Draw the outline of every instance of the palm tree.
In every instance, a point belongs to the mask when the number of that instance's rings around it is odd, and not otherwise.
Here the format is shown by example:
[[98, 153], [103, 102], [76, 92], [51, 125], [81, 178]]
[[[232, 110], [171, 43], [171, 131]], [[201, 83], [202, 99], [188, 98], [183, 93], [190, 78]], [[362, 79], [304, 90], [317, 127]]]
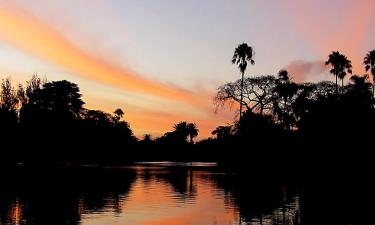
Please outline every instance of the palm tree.
[[368, 85], [370, 83], [365, 82], [368, 80], [368, 75], [361, 76], [357, 75], [353, 75], [350, 79], [350, 80], [356, 88], [364, 90], [369, 90]]
[[124, 113], [122, 109], [120, 108], [119, 108], [114, 111], [114, 112], [116, 120], [119, 121], [124, 115]]
[[227, 138], [231, 135], [232, 127], [230, 126], [220, 126], [218, 127], [214, 130], [212, 131], [212, 135], [216, 135], [216, 137], [219, 141], [220, 140]]
[[338, 92], [338, 79], [341, 79], [342, 83], [342, 89], [344, 85], [343, 80], [347, 74], [348, 73], [352, 74], [352, 64], [350, 60], [344, 55], [337, 51], [333, 51], [328, 57], [328, 60], [324, 63], [327, 65], [331, 65], [331, 68], [330, 73], [333, 74], [336, 78], [336, 95]]
[[240, 109], [240, 120], [241, 122], [242, 113], [243, 97], [244, 77], [245, 72], [249, 61], [251, 65], [255, 65], [255, 61], [253, 59], [255, 53], [252, 47], [250, 46], [246, 43], [241, 43], [235, 50], [232, 59], [232, 64], [236, 64], [240, 70], [242, 76], [241, 81], [241, 90]]
[[374, 96], [375, 90], [375, 50], [372, 50], [367, 53], [364, 59], [364, 63], [366, 72], [368, 72], [370, 70], [373, 80], [372, 89], [372, 93]]
[[199, 129], [197, 128], [196, 124], [192, 123], [188, 123], [187, 125], [187, 129], [190, 139], [190, 143], [193, 144], [193, 139], [197, 136], [198, 136]]
[[181, 140], [186, 141], [186, 140], [189, 135], [188, 127], [188, 123], [186, 121], [182, 121], [174, 125], [174, 131], [171, 133], [174, 133], [180, 141]]
[[193, 143], [193, 139], [197, 136], [199, 131], [195, 123], [187, 123], [185, 120], [174, 125], [174, 129], [173, 133], [177, 134], [177, 137], [180, 139], [184, 139], [185, 142], [188, 136], [190, 139], [190, 143]]

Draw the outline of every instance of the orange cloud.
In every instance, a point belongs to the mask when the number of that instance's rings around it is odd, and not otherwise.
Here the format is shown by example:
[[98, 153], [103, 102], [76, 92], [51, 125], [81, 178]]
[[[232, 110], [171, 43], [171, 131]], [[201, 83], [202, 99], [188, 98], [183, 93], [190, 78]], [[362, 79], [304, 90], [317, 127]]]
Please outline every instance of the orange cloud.
[[0, 8], [0, 38], [23, 50], [46, 60], [63, 68], [68, 71], [86, 78], [127, 90], [159, 97], [188, 102], [196, 104], [203, 104], [195, 94], [184, 89], [154, 81], [144, 79], [131, 70], [127, 70], [112, 65], [105, 61], [87, 54], [50, 27], [35, 17], [27, 13], [13, 10]]
[[[187, 90], [171, 85], [167, 85], [160, 82], [145, 79], [129, 69], [121, 68], [86, 53], [48, 25], [34, 16], [26, 12], [7, 7], [0, 7], [0, 38], [10, 44], [28, 53], [41, 58], [62, 68], [67, 71], [85, 78], [104, 84], [119, 88], [128, 92], [133, 92], [158, 98], [161, 102], [167, 100], [168, 103], [159, 104], [166, 109], [171, 109], [169, 113], [158, 112], [157, 109], [150, 110], [132, 105], [126, 107], [127, 117], [138, 137], [145, 133], [151, 133], [159, 135], [169, 130], [174, 123], [184, 120], [197, 123], [201, 130], [200, 137], [207, 137], [215, 127], [223, 121], [228, 121], [224, 117], [208, 118], [213, 117], [212, 98], [214, 93], [202, 91], [195, 92]], [[101, 102], [91, 101], [96, 103], [95, 107], [109, 112], [113, 111], [113, 107], [106, 103], [112, 100], [101, 98]], [[178, 108], [180, 104], [184, 104], [187, 106]], [[180, 110], [172, 110], [176, 108]]]

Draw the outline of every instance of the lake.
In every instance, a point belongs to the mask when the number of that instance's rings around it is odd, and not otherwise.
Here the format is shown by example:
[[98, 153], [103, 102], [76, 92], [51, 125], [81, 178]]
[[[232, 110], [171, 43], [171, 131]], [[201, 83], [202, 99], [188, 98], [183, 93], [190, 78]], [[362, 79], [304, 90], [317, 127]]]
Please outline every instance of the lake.
[[[56, 169], [45, 168], [31, 169], [20, 166], [1, 170], [2, 184], [0, 188], [0, 225], [44, 224], [119, 225], [217, 225], [252, 224], [374, 224], [374, 197], [372, 188], [353, 185], [346, 181], [346, 185], [340, 190], [334, 185], [311, 182], [307, 189], [305, 182], [296, 182], [285, 179], [256, 176], [241, 176], [221, 171], [214, 163], [181, 163], [157, 162], [153, 163], [138, 163], [130, 166], [118, 167], [103, 167], [93, 166], [71, 167]], [[368, 202], [373, 206], [366, 206]]]

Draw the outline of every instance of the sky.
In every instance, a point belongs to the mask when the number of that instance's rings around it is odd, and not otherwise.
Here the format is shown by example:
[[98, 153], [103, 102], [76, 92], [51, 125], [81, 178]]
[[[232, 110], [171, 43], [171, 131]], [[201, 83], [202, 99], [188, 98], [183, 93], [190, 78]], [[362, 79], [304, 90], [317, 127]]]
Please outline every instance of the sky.
[[375, 49], [375, 0], [238, 0], [105, 0], [0, 0], [0, 78], [11, 77], [13, 83], [23, 83], [35, 73], [50, 80], [67, 80], [79, 84], [86, 108], [103, 110], [110, 113], [120, 106], [125, 112], [125, 117], [138, 137], [148, 133], [158, 136], [172, 129], [173, 124], [182, 121], [195, 122], [200, 130], [200, 138], [209, 137], [216, 126], [230, 124], [235, 118], [235, 112], [223, 109], [216, 113], [212, 101], [217, 87], [240, 77], [239, 71], [230, 61], [235, 47], [244, 41], [255, 48], [255, 65], [248, 68], [246, 76], [277, 74], [280, 69], [288, 69], [295, 81], [305, 81], [334, 80], [323, 63], [331, 51], [338, 50], [352, 59], [355, 74], [364, 74], [362, 63], [364, 55], [370, 50]]

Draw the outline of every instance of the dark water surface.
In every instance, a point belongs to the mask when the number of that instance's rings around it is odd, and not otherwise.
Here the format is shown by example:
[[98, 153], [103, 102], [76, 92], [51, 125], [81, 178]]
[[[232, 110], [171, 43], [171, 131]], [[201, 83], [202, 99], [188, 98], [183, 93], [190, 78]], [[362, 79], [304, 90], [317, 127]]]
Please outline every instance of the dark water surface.
[[244, 177], [232, 174], [225, 174], [210, 163], [140, 163], [132, 166], [117, 168], [88, 166], [76, 168], [50, 169], [46, 168], [32, 169], [21, 167], [1, 170], [0, 201], [0, 225], [43, 224], [71, 224], [94, 225], [177, 225], [181, 224], [202, 225], [261, 224], [375, 224], [374, 189], [366, 183], [353, 183], [349, 180], [337, 182], [312, 182], [305, 184], [266, 177], [248, 175]]

